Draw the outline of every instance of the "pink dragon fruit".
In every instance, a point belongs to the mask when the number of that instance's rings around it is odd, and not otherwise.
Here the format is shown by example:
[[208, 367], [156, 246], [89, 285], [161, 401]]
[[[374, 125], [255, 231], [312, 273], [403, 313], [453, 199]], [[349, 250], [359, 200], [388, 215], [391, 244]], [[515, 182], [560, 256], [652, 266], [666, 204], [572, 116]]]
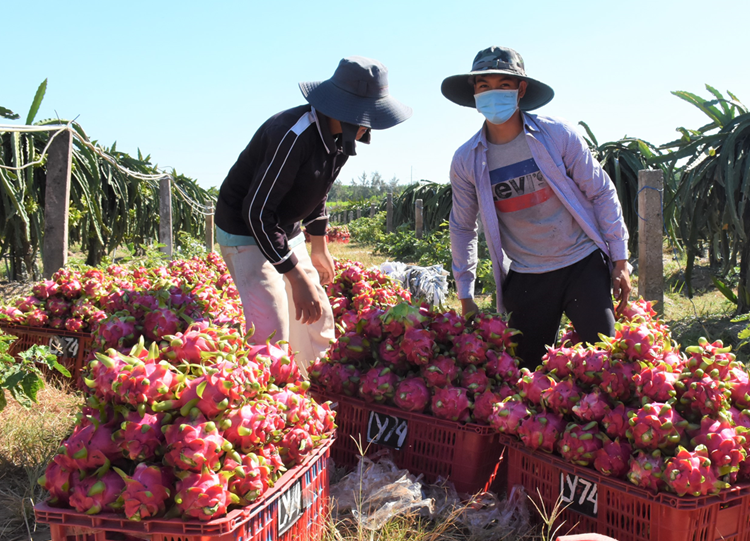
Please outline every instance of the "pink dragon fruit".
[[115, 472], [121, 477], [125, 484], [125, 488], [122, 493], [118, 504], [122, 505], [126, 517], [130, 520], [138, 521], [163, 515], [166, 509], [166, 504], [173, 486], [173, 476], [167, 469], [154, 465], [139, 463], [131, 477], [118, 468], [114, 468]]
[[730, 407], [731, 392], [727, 387], [727, 383], [714, 379], [699, 369], [692, 373], [684, 371], [675, 385], [682, 411], [689, 416], [700, 418], [706, 415], [714, 416]]
[[688, 494], [695, 496], [701, 496], [718, 493], [722, 488], [728, 488], [729, 484], [719, 480], [714, 470], [707, 450], [705, 446], [699, 444], [692, 453], [684, 448], [680, 447], [676, 455], [667, 461], [664, 471], [664, 479], [669, 489], [681, 496]]
[[368, 402], [384, 402], [394, 396], [396, 387], [399, 381], [399, 377], [389, 368], [374, 367], [362, 376], [359, 391], [361, 396]]
[[510, 395], [505, 394], [499, 389], [495, 390], [489, 386], [485, 391], [480, 394], [476, 394], [474, 404], [473, 415], [475, 422], [482, 424], [489, 424], [489, 419], [492, 414], [494, 405], [501, 402]]
[[597, 451], [594, 457], [594, 468], [604, 475], [617, 478], [622, 478], [630, 469], [630, 458], [632, 450], [631, 446], [625, 442], [620, 442], [619, 438], [613, 441], [609, 440], [605, 441], [602, 448]]
[[82, 288], [80, 282], [76, 279], [72, 279], [60, 285], [60, 293], [69, 299], [75, 299], [81, 296]]
[[545, 371], [560, 378], [565, 378], [572, 374], [570, 366], [570, 361], [574, 354], [574, 350], [568, 346], [557, 347], [546, 346], [547, 352], [542, 358], [542, 366]]
[[637, 370], [635, 363], [625, 362], [615, 359], [610, 359], [606, 365], [602, 377], [602, 382], [601, 387], [612, 400], [621, 401], [625, 402], [629, 400], [634, 390], [633, 379], [634, 375]]
[[21, 323], [25, 321], [25, 317], [24, 313], [17, 308], [13, 306], [9, 306], [5, 307], [0, 307], [0, 321], [4, 320], [12, 324], [17, 324]]
[[[261, 497], [274, 482], [273, 475], [273, 468], [268, 464], [263, 456], [259, 456], [253, 453], [249, 453], [244, 456], [226, 459], [224, 464], [223, 471], [228, 471], [232, 473], [228, 486], [229, 490], [239, 498], [239, 505], [247, 506]], [[240, 458], [239, 463], [235, 458]]]
[[335, 363], [331, 366], [329, 383], [325, 386], [329, 392], [338, 394], [342, 393], [348, 396], [357, 396], [361, 379], [361, 373], [355, 364], [345, 364]]
[[614, 340], [615, 350], [624, 354], [627, 359], [632, 361], [653, 360], [659, 357], [663, 346], [662, 341], [662, 337], [658, 334], [642, 319], [637, 318], [625, 323], [618, 322], [615, 324], [616, 332]]
[[624, 308], [620, 317], [625, 320], [631, 320], [639, 318], [649, 322], [657, 316], [657, 312], [653, 309], [651, 301], [647, 301], [640, 297], [637, 300], [629, 302]]
[[74, 332], [82, 332], [86, 324], [83, 320], [76, 318], [69, 318], [65, 321], [64, 325], [67, 330]]
[[592, 421], [600, 422], [607, 414], [611, 408], [604, 392], [599, 388], [594, 388], [592, 392], [584, 395], [572, 408], [572, 414], [583, 422]]
[[70, 506], [82, 513], [90, 514], [97, 514], [106, 510], [114, 510], [118, 499], [125, 488], [125, 483], [115, 471], [108, 471], [101, 476], [90, 476], [78, 481], [78, 476], [73, 476], [69, 502]]
[[571, 463], [583, 466], [587, 466], [593, 463], [597, 452], [603, 447], [603, 436], [600, 432], [596, 421], [592, 421], [585, 425], [581, 425], [574, 423], [569, 423], [560, 437], [557, 443], [557, 450], [564, 459]]
[[424, 381], [419, 377], [410, 377], [401, 381], [396, 388], [394, 396], [394, 402], [396, 406], [405, 411], [415, 412], [419, 413], [423, 412], [430, 400], [430, 393]]
[[513, 397], [511, 396], [494, 405], [492, 413], [489, 418], [489, 422], [492, 427], [499, 432], [515, 435], [518, 433], [518, 429], [521, 424], [531, 416], [531, 412], [519, 396]]
[[400, 346], [398, 339], [388, 335], [379, 345], [377, 351], [378, 352], [377, 356], [385, 365], [390, 366], [395, 370], [400, 371], [408, 369], [408, 364], [405, 353]]
[[684, 434], [688, 424], [669, 404], [657, 403], [650, 403], [645, 405], [629, 418], [630, 427], [627, 432], [628, 439], [635, 448], [651, 451], [658, 449], [670, 452], [676, 448]]
[[48, 326], [52, 328], [60, 329], [64, 329], [65, 327], [65, 321], [63, 318], [57, 317], [53, 317], [55, 318], [50, 318], [48, 321]]
[[442, 344], [448, 345], [452, 344], [454, 339], [463, 333], [465, 328], [466, 322], [465, 318], [457, 314], [454, 309], [441, 314], [437, 315], [430, 324], [430, 329], [435, 333], [436, 341]]
[[298, 387], [288, 385], [278, 392], [273, 392], [269, 393], [271, 397], [277, 405], [280, 413], [286, 420], [286, 424], [289, 426], [293, 425], [298, 426], [305, 424], [313, 413], [309, 398], [303, 394], [306, 387]]
[[475, 365], [469, 365], [464, 368], [461, 377], [461, 386], [467, 389], [472, 394], [482, 394], [487, 388], [490, 381], [485, 372], [485, 368], [479, 368]]
[[580, 401], [581, 397], [584, 393], [576, 384], [574, 379], [570, 378], [561, 381], [542, 392], [542, 403], [545, 407], [549, 407], [551, 410], [560, 415], [570, 415], [574, 406]]
[[135, 461], [142, 462], [154, 459], [158, 450], [165, 442], [161, 427], [164, 418], [163, 414], [152, 414], [146, 413], [142, 416], [136, 412], [129, 412], [121, 424], [121, 429], [112, 434], [112, 439], [122, 451], [125, 457]]
[[[135, 362], [123, 368], [111, 386], [113, 393], [117, 396], [117, 400], [137, 407], [141, 404], [153, 405], [157, 402], [173, 399], [175, 390], [178, 384], [180, 377], [169, 363], [165, 361], [155, 362], [155, 358], [148, 358], [146, 362]], [[154, 352], [154, 357], [158, 357], [158, 352]]]
[[537, 405], [541, 405], [543, 392], [553, 386], [554, 380], [545, 373], [540, 371], [531, 372], [525, 368], [521, 370], [521, 377], [518, 383], [519, 390], [519, 394], [524, 398], [533, 404]]
[[435, 417], [461, 422], [466, 422], [470, 420], [473, 405], [469, 399], [467, 390], [463, 388], [450, 386], [443, 388], [435, 388], [431, 403], [432, 411]]
[[660, 358], [655, 361], [655, 364], [664, 364], [670, 368], [672, 372], [678, 373], [681, 372], [684, 367], [687, 363], [687, 359], [676, 349], [664, 350]]
[[280, 386], [295, 382], [300, 379], [299, 369], [292, 353], [288, 351], [286, 344], [280, 343], [272, 345], [269, 340], [265, 344], [251, 347], [247, 355], [250, 358], [256, 358], [260, 356], [264, 358], [269, 366], [270, 375], [274, 384]]
[[421, 367], [421, 373], [426, 382], [429, 387], [438, 388], [442, 388], [457, 383], [460, 378], [461, 371], [454, 359], [446, 356], [438, 356], [428, 365]]
[[516, 345], [513, 340], [514, 336], [518, 335], [519, 331], [509, 328], [507, 320], [502, 316], [487, 314], [483, 314], [473, 320], [476, 328], [477, 328], [484, 341], [497, 348], [504, 349], [511, 349]]
[[165, 335], [164, 338], [170, 344], [162, 350], [162, 356], [175, 364], [182, 362], [196, 364], [201, 362], [203, 352], [208, 352], [214, 350], [216, 346], [212, 342], [212, 338], [195, 325], [192, 325], [186, 329], [184, 333], [179, 332], [174, 335]]
[[488, 350], [486, 353], [487, 363], [485, 367], [487, 376], [501, 382], [506, 382], [513, 385], [517, 383], [520, 376], [519, 362], [506, 351], [500, 352], [493, 350]]
[[340, 362], [356, 362], [364, 359], [370, 355], [371, 349], [371, 345], [368, 339], [360, 335], [355, 331], [348, 331], [339, 337], [332, 349], [331, 354], [331, 359]]
[[401, 348], [404, 352], [407, 360], [412, 364], [419, 366], [426, 365], [431, 361], [437, 349], [434, 333], [428, 330], [409, 327], [405, 331], [401, 341]]
[[741, 366], [736, 366], [729, 370], [729, 379], [728, 384], [731, 390], [732, 402], [737, 407], [743, 409], [750, 407], [750, 379], [748, 378], [748, 374], [745, 368]]
[[370, 339], [379, 340], [383, 337], [383, 326], [382, 317], [385, 311], [377, 307], [373, 306], [363, 311], [359, 314], [359, 321], [357, 324], [357, 332]]
[[[706, 339], [701, 337], [698, 345], [692, 346], [685, 348], [685, 352], [690, 354], [686, 366], [687, 370], [693, 372], [699, 369], [709, 375], [714, 379], [723, 381], [727, 379], [730, 369], [735, 366], [735, 358], [734, 354], [730, 353], [732, 347], [724, 347], [721, 339], [711, 343]], [[716, 370], [716, 374], [711, 373]]]
[[59, 285], [55, 281], [49, 280], [44, 280], [37, 283], [32, 287], [32, 292], [35, 297], [42, 300], [47, 299], [56, 295], [59, 291]]
[[121, 450], [112, 439], [112, 428], [89, 416], [87, 424], [80, 424], [76, 426], [71, 436], [62, 443], [58, 452], [60, 463], [69, 469], [91, 470], [102, 467], [102, 472], [109, 468], [111, 461], [121, 457]]
[[572, 371], [580, 383], [584, 385], [597, 386], [601, 384], [604, 371], [609, 362], [610, 354], [608, 351], [592, 347], [583, 347], [579, 345], [572, 349], [573, 354], [570, 360], [570, 366]]
[[649, 452], [637, 449], [630, 459], [629, 469], [626, 475], [630, 482], [655, 494], [666, 487], [664, 476], [664, 472], [665, 462], [660, 450]]
[[44, 311], [37, 308], [31, 311], [26, 313], [26, 324], [33, 327], [45, 327], [49, 319], [49, 315]]
[[102, 349], [124, 347], [130, 347], [135, 341], [135, 330], [136, 332], [135, 318], [131, 316], [120, 316], [114, 315], [100, 322], [99, 326], [95, 331]]
[[675, 383], [679, 380], [679, 373], [668, 371], [665, 367], [647, 365], [642, 370], [634, 375], [635, 390], [636, 394], [643, 403], [654, 402], [666, 402], [676, 397]]
[[310, 434], [307, 430], [300, 428], [292, 428], [286, 430], [278, 445], [280, 451], [280, 455], [286, 467], [290, 468], [302, 462], [306, 457], [314, 449], [314, 443]]
[[454, 344], [453, 351], [459, 363], [466, 365], [473, 364], [480, 365], [486, 362], [486, 352], [489, 348], [479, 334], [468, 332], [456, 337]]
[[200, 473], [192, 472], [181, 474], [176, 486], [176, 492], [174, 498], [176, 508], [185, 519], [195, 518], [204, 521], [226, 514], [228, 505], [240, 502], [238, 497], [229, 492], [226, 476], [212, 472], [208, 468], [204, 468]]
[[44, 475], [38, 479], [38, 484], [47, 491], [49, 492], [50, 498], [46, 501], [55, 506], [59, 506], [63, 507], [68, 505], [72, 480], [73, 476], [77, 476], [78, 472], [66, 466], [64, 461], [58, 454], [47, 466]]
[[54, 296], [47, 300], [46, 308], [48, 313], [53, 316], [63, 316], [70, 312], [71, 306], [71, 302], [63, 298]]
[[167, 449], [164, 458], [166, 464], [179, 469], [200, 472], [204, 466], [212, 470], [216, 469], [224, 452], [231, 449], [231, 444], [224, 439], [220, 434], [215, 423], [206, 420], [199, 410], [193, 409], [189, 418], [183, 417], [176, 419], [172, 425], [167, 426], [164, 432]]
[[383, 316], [383, 330], [395, 338], [400, 337], [405, 331], [406, 327], [413, 327], [422, 328], [425, 322], [429, 319], [418, 307], [412, 306], [407, 303], [399, 303], [389, 309]]
[[20, 311], [26, 313], [43, 306], [43, 302], [35, 296], [25, 296], [17, 299], [15, 303], [16, 308]]
[[562, 346], [566, 346], [571, 347], [582, 343], [582, 340], [573, 326], [569, 321], [564, 328], [559, 340], [558, 344]]
[[260, 401], [256, 401], [229, 412], [222, 424], [225, 428], [224, 437], [232, 444], [233, 448], [244, 453], [250, 452], [257, 447], [273, 441], [279, 441], [286, 423], [273, 404]]
[[601, 423], [605, 430], [605, 433], [612, 439], [620, 438], [624, 440], [627, 436], [627, 430], [630, 428], [629, 421], [630, 416], [635, 414], [636, 409], [626, 407], [623, 403], [619, 402], [602, 418]]
[[566, 424], [562, 417], [552, 412], [544, 412], [534, 414], [520, 424], [517, 430], [517, 434], [525, 446], [533, 450], [538, 449], [548, 453], [552, 453], [559, 438], [566, 428]]
[[719, 476], [725, 476], [738, 472], [740, 464], [746, 459], [747, 453], [744, 447], [746, 443], [746, 438], [737, 433], [730, 420], [723, 416], [718, 419], [713, 419], [706, 417], [702, 418], [700, 429], [690, 442], [694, 446], [702, 445], [706, 448], [713, 467]]

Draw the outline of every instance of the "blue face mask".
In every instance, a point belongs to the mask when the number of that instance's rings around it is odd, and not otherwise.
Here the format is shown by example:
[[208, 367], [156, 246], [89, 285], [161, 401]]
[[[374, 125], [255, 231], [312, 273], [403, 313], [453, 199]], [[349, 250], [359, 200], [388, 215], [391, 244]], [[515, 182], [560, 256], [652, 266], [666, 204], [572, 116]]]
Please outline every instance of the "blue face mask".
[[513, 90], [490, 90], [474, 95], [477, 110], [483, 114], [491, 124], [502, 124], [509, 120], [518, 108], [518, 89]]

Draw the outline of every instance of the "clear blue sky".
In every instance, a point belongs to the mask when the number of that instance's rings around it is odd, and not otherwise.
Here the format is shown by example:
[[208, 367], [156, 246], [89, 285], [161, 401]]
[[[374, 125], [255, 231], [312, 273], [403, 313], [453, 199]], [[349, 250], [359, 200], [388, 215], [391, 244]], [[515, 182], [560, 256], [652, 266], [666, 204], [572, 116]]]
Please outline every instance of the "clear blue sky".
[[0, 0], [0, 34], [5, 54], [0, 77], [0, 105], [14, 110], [24, 119], [38, 84], [48, 77], [48, 90], [38, 117], [77, 118], [91, 138], [134, 155], [138, 147], [158, 164], [195, 178], [205, 187], [218, 186], [257, 128], [269, 115], [304, 102], [296, 83], [329, 78], [342, 56], [359, 55], [378, 59], [389, 68], [391, 94], [414, 109], [413, 118], [390, 130], [375, 132], [371, 147], [361, 146], [339, 176], [344, 181], [378, 170], [385, 179], [446, 181], [453, 151], [479, 128], [482, 118], [476, 111], [452, 104], [439, 93], [444, 77], [468, 71], [476, 52], [490, 45], [510, 46], [523, 54], [528, 74], [554, 87], [557, 97], [537, 112], [588, 123], [601, 142], [634, 135], [658, 144], [676, 139], [678, 126], [695, 128], [705, 123], [704, 115], [669, 92], [682, 89], [707, 96], [705, 82], [750, 104], [747, 28], [750, 5], [746, 0], [705, 2], [661, 0], [621, 2], [597, 1], [472, 2], [385, 0], [376, 2], [242, 1], [161, 1], [95, 2], [38, 0], [34, 2]]

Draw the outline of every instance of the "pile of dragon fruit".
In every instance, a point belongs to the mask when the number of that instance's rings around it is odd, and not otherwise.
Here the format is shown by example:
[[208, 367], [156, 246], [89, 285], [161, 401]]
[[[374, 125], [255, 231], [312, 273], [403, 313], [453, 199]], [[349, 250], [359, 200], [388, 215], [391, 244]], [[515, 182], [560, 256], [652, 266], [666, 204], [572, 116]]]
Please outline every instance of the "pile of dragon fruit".
[[51, 279], [38, 282], [32, 288], [32, 295], [19, 298], [11, 305], [0, 307], [0, 320], [12, 324], [61, 329], [77, 332], [93, 332], [102, 338], [107, 347], [112, 347], [122, 336], [134, 338], [141, 334], [152, 340], [159, 340], [162, 335], [183, 331], [191, 322], [207, 319], [220, 326], [231, 326], [241, 329], [244, 323], [239, 295], [220, 255], [212, 252], [203, 257], [171, 261], [165, 266], [132, 268], [113, 264], [105, 269], [89, 268], [80, 271], [63, 268], [55, 273]]
[[[334, 226], [329, 224], [326, 231], [326, 238], [327, 242], [349, 243], [351, 239], [350, 233], [348, 227], [344, 225], [338, 226]], [[304, 233], [305, 237], [305, 242], [311, 242], [310, 234], [305, 231]]]
[[302, 380], [293, 357], [283, 343], [254, 345], [234, 328], [209, 326], [208, 322], [201, 322], [149, 344], [142, 336], [131, 348], [110, 349], [95, 353], [84, 380], [89, 392], [72, 435], [64, 441], [39, 482], [50, 494], [50, 504], [92, 514], [103, 512], [121, 513], [132, 521], [157, 517], [208, 520], [225, 515], [232, 505], [245, 506], [259, 499], [285, 470], [301, 462], [334, 431], [334, 416], [327, 404], [318, 404], [305, 392], [310, 384]]
[[409, 293], [393, 283], [391, 279], [378, 271], [367, 271], [358, 263], [342, 262], [336, 280], [327, 288], [338, 324], [337, 338], [323, 358], [317, 360], [309, 369], [310, 380], [329, 392], [362, 398], [366, 401], [394, 405], [409, 412], [431, 412], [435, 417], [463, 422], [487, 422], [494, 405], [516, 391], [506, 382], [508, 370], [518, 372], [518, 362], [513, 356], [515, 330], [509, 329], [505, 317], [484, 314], [468, 321], [454, 311], [436, 311], [409, 304]]
[[640, 300], [630, 304], [619, 322], [615, 338], [604, 337], [595, 345], [576, 344], [574, 331], [569, 329], [561, 346], [550, 347], [537, 371], [509, 371], [504, 375], [517, 392], [495, 405], [489, 421], [498, 431], [517, 436], [526, 447], [550, 453], [556, 452], [571, 464], [593, 467], [604, 475], [625, 479], [652, 492], [669, 491], [681, 496], [714, 494], [736, 482], [750, 480], [750, 442], [747, 436], [750, 425], [750, 387], [747, 370], [721, 341], [710, 342], [704, 339], [680, 352], [671, 339], [669, 329], [658, 319], [650, 303]]

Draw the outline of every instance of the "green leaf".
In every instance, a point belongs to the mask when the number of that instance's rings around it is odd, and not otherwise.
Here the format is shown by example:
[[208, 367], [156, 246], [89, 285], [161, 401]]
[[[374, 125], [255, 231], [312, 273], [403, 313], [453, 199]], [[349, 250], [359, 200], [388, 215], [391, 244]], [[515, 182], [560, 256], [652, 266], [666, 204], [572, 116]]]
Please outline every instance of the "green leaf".
[[71, 377], [71, 374], [67, 368], [55, 360], [51, 365], [53, 369], [57, 370], [60, 373], [65, 376], [69, 378]]
[[24, 391], [25, 395], [29, 397], [33, 402], [37, 403], [37, 393], [44, 388], [44, 384], [42, 379], [36, 374], [32, 372], [28, 372], [22, 381], [21, 385]]
[[26, 125], [31, 125], [35, 118], [41, 105], [43, 99], [46, 92], [47, 84], [47, 78], [39, 85], [30, 109], [26, 119]]
[[717, 278], [712, 276], [711, 278], [715, 286], [728, 300], [734, 304], [738, 304], [738, 300], [737, 296], [731, 288]]
[[[0, 117], [13, 120], [19, 119], [20, 117], [19, 115], [4, 107], [0, 107]], [[0, 412], [1, 410], [3, 408], [0, 408]]]

